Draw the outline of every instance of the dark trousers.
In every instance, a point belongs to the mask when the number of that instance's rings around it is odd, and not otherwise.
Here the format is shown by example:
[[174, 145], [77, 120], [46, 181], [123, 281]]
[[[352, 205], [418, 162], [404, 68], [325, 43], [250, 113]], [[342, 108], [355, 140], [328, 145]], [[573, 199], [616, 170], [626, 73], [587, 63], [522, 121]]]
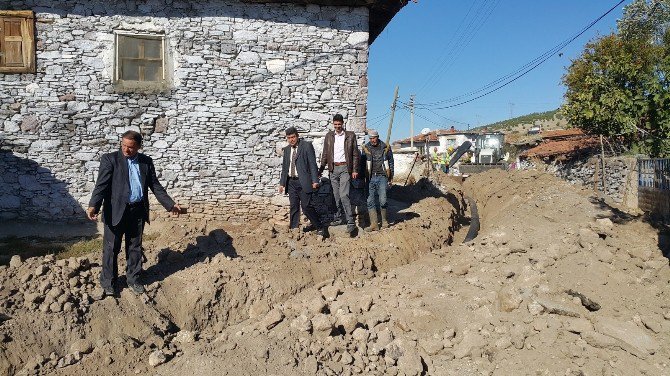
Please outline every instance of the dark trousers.
[[102, 287], [113, 287], [118, 277], [118, 270], [117, 259], [120, 252], [122, 239], [125, 239], [125, 250], [127, 266], [126, 269], [126, 279], [128, 284], [132, 284], [139, 283], [139, 275], [142, 269], [142, 236], [144, 224], [144, 218], [145, 210], [143, 205], [139, 205], [134, 207], [127, 206], [120, 222], [117, 226], [110, 226], [106, 223], [104, 227], [103, 244], [102, 269], [100, 280]]
[[312, 192], [305, 192], [302, 188], [298, 179], [293, 179], [289, 178], [287, 190], [288, 191], [290, 206], [290, 228], [298, 228], [300, 221], [300, 208], [303, 211], [313, 225], [318, 228], [321, 228], [322, 226], [315, 208], [312, 206]]

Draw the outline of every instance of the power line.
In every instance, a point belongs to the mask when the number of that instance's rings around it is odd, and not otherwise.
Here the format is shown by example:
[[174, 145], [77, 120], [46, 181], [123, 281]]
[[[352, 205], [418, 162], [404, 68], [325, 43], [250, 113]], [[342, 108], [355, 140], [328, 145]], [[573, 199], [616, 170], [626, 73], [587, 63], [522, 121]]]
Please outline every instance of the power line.
[[[426, 109], [431, 106], [434, 109], [446, 109], [462, 105], [483, 97], [501, 89], [529, 73], [553, 56], [559, 51], [571, 43], [587, 31], [603, 18], [610, 13], [626, 0], [620, 0], [617, 4], [599, 17], [590, 23], [575, 35], [544, 53], [535, 59], [520, 68], [514, 72], [504, 76], [496, 80], [477, 90], [462, 95], [457, 97], [429, 103], [416, 103], [417, 108], [422, 108]], [[436, 107], [441, 104], [456, 101], [484, 91], [486, 91], [482, 94], [474, 97], [457, 103], [452, 105]]]
[[[476, 3], [476, 1], [473, 1], [470, 6], [466, 14], [461, 20], [458, 25], [452, 37], [442, 50], [442, 53], [439, 59], [441, 61], [446, 55], [448, 47], [456, 43], [451, 43], [461, 38], [459, 33], [464, 23], [470, 14]], [[442, 65], [438, 62], [430, 71], [429, 77], [432, 77], [435, 71]], [[418, 90], [419, 94], [430, 81], [428, 78]]]
[[[429, 108], [421, 108], [422, 110], [426, 110], [446, 121], [466, 126], [470, 126], [472, 124], [465, 122], [464, 122], [450, 118], [444, 116], [433, 110]], [[402, 104], [404, 109], [411, 108], [413, 104], [409, 103], [409, 104], [402, 101], [400, 101], [400, 104]]]
[[[487, 9], [487, 0], [485, 0], [483, 4], [476, 10], [474, 15], [465, 28], [463, 34], [459, 36], [449, 52], [438, 63], [437, 70], [430, 75], [418, 91], [419, 95], [426, 89], [431, 89], [439, 82], [439, 78], [445, 73], [450, 70], [460, 56], [462, 51], [468, 46], [479, 31], [486, 23], [501, 0], [495, 0], [495, 2], [489, 4]], [[473, 4], [466, 15], [468, 16], [474, 4]], [[456, 32], [457, 34], [461, 25]]]

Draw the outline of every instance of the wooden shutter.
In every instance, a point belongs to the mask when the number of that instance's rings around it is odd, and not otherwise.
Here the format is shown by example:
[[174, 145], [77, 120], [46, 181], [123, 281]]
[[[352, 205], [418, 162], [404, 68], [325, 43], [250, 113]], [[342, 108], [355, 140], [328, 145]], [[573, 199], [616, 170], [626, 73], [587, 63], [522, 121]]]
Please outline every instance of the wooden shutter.
[[34, 24], [34, 13], [31, 11], [0, 11], [0, 73], [35, 73], [35, 47]]

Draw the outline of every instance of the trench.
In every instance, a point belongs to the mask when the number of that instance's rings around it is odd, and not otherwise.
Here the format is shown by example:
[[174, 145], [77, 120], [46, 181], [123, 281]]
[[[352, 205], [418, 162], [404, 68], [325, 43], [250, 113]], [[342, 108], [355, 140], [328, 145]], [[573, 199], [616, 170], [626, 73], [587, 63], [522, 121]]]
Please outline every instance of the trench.
[[[232, 231], [229, 235], [237, 257], [226, 259], [219, 254], [212, 257], [206, 246], [200, 247], [201, 257], [207, 263], [199, 267], [206, 269], [196, 274], [183, 271], [163, 281], [153, 299], [157, 311], [161, 312], [175, 324], [176, 328], [214, 334], [229, 326], [251, 319], [258, 319], [273, 308], [309, 288], [318, 287], [338, 281], [346, 285], [369, 279], [416, 260], [424, 254], [451, 244], [454, 240], [454, 235], [465, 223], [467, 204], [460, 191], [450, 190], [424, 179], [409, 187], [394, 187], [390, 195], [391, 200], [390, 209], [394, 214], [396, 222], [392, 228], [369, 234], [361, 231], [357, 238], [350, 239], [342, 232], [331, 229], [332, 239], [321, 243], [315, 236], [290, 233], [274, 234], [272, 230], [263, 230], [252, 237], [268, 240], [262, 252], [255, 248], [257, 244], [243, 240], [236, 242], [238, 235]], [[202, 275], [216, 277], [203, 280]]]
[[[454, 235], [469, 223], [467, 202], [460, 188], [423, 179], [408, 187], [395, 186], [390, 193], [390, 209], [394, 223], [391, 228], [372, 233], [360, 232], [357, 238], [346, 237], [343, 230], [331, 229], [331, 239], [323, 241], [314, 235], [285, 230], [266, 223], [254, 228], [249, 225], [234, 227], [219, 223], [209, 222], [191, 227], [175, 226], [160, 237], [147, 236], [146, 296], [136, 296], [125, 289], [118, 299], [105, 298], [68, 313], [15, 312], [12, 319], [0, 325], [6, 340], [0, 344], [0, 367], [8, 374], [15, 374], [35, 358], [48, 360], [51, 352], [61, 357], [68, 353], [71, 345], [80, 337], [101, 344], [130, 343], [132, 347], [160, 348], [174, 339], [177, 332], [185, 330], [197, 332], [201, 338], [213, 339], [230, 326], [261, 319], [271, 310], [306, 290], [336, 283], [347, 285], [366, 280], [412, 262], [429, 252], [448, 246], [456, 240]], [[89, 277], [91, 284], [100, 272], [98, 264]], [[91, 258], [94, 267], [97, 260], [94, 254]], [[120, 271], [125, 267], [122, 260], [119, 264]], [[76, 373], [76, 366], [68, 372]]]

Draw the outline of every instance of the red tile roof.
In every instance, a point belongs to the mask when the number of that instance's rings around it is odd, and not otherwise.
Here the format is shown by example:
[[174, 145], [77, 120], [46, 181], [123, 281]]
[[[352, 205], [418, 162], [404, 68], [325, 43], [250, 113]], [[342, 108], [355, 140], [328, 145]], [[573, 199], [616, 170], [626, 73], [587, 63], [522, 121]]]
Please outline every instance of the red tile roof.
[[[448, 132], [448, 130], [435, 130], [437, 131], [432, 131], [427, 135], [429, 143], [434, 141], [437, 142], [438, 140], [437, 136], [438, 132]], [[426, 136], [420, 134], [414, 137], [414, 142], [425, 142]], [[394, 144], [409, 143], [410, 143], [411, 139], [412, 138], [404, 138], [406, 139], [398, 140], [393, 142]]]
[[583, 136], [573, 136], [572, 138], [561, 140], [548, 140], [533, 148], [527, 150], [518, 155], [521, 157], [540, 157], [538, 158], [563, 155], [568, 156], [592, 149], [599, 145], [599, 140], [594, 136], [581, 135]]
[[584, 136], [585, 134], [581, 129], [577, 128], [570, 129], [565, 129], [543, 132], [541, 135], [542, 139], [550, 139], [565, 138], [579, 136]]

